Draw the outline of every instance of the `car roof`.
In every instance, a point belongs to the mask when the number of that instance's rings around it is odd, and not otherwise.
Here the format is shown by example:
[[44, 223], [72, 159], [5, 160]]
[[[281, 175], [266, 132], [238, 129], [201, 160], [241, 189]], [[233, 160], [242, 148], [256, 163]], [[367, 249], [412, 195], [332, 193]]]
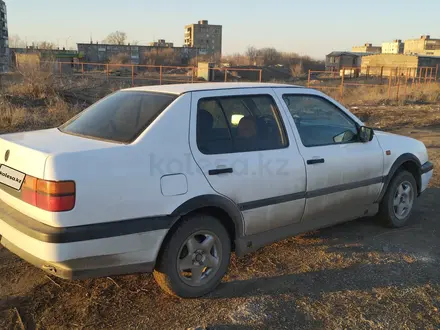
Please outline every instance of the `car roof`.
[[299, 86], [286, 84], [266, 83], [238, 83], [216, 82], [212, 82], [208, 83], [194, 83], [178, 84], [160, 85], [144, 86], [125, 89], [122, 91], [135, 91], [156, 92], [174, 94], [178, 95], [190, 92], [212, 90], [236, 89], [245, 88], [304, 88], [303, 86]]

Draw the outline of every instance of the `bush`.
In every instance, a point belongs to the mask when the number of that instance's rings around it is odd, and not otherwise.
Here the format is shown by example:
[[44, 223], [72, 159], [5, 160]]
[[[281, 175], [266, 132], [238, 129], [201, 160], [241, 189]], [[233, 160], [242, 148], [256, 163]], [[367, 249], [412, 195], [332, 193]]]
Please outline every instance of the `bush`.
[[[19, 76], [15, 76], [9, 85], [2, 85], [3, 89], [0, 94], [0, 134], [18, 131], [48, 128], [60, 125], [75, 115], [101, 95], [97, 95], [96, 83], [93, 83], [86, 79], [60, 79], [52, 74], [50, 64], [40, 70], [34, 67], [20, 67]], [[86, 94], [79, 98], [79, 93]]]
[[162, 65], [175, 66], [182, 65], [182, 60], [178, 52], [170, 48], [162, 48], [158, 47], [144, 54], [145, 58], [145, 64], [150, 65]]
[[0, 134], [11, 132], [23, 131], [48, 128], [58, 126], [71, 118], [82, 110], [82, 106], [69, 104], [59, 97], [55, 97], [47, 101], [47, 104], [41, 106], [36, 103], [34, 105], [30, 103], [25, 104], [21, 104], [9, 96], [0, 96]]
[[109, 60], [109, 64], [127, 64], [131, 63], [131, 59], [129, 54], [122, 53], [118, 53], [120, 54], [112, 55]]
[[51, 63], [49, 63], [40, 68], [34, 66], [28, 65], [21, 66], [18, 70], [22, 78], [22, 84], [13, 84], [8, 87], [8, 93], [13, 95], [17, 95], [23, 97], [28, 97], [38, 99], [45, 98], [51, 96], [55, 94], [55, 86], [54, 77], [52, 72]]
[[292, 76], [295, 77], [301, 76], [305, 73], [304, 72], [303, 66], [301, 60], [300, 63], [296, 64], [291, 64], [290, 68]]

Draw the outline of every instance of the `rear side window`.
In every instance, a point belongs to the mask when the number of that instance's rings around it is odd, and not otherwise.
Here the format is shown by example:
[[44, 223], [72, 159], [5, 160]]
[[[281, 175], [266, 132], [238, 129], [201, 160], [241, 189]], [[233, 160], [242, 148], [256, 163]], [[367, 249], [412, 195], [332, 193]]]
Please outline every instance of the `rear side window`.
[[246, 96], [221, 97], [215, 98], [207, 98], [199, 100], [197, 114], [197, 144], [200, 151], [205, 154], [217, 154], [265, 150], [278, 149], [289, 146], [284, 126], [281, 119], [278, 108], [270, 95], [248, 95]]
[[129, 143], [136, 139], [148, 126], [177, 96], [167, 94], [132, 91], [134, 92], [119, 91], [99, 101], [59, 128], [62, 132], [94, 138], [124, 143]]

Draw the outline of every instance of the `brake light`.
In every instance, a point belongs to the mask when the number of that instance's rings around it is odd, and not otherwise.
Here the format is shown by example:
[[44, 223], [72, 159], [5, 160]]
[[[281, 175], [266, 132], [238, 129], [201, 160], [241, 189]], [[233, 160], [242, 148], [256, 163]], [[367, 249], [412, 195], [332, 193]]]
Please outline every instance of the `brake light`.
[[21, 199], [26, 202], [37, 207], [48, 211], [55, 212], [68, 211], [74, 208], [75, 202], [75, 183], [72, 181], [49, 181], [35, 178], [31, 176], [27, 175], [21, 189]]

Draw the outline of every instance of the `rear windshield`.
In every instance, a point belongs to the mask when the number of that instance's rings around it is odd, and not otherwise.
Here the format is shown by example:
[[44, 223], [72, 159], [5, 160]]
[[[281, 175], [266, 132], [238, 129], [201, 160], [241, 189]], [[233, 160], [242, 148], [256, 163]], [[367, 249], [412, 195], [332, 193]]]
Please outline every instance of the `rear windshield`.
[[129, 143], [136, 139], [148, 126], [177, 96], [168, 94], [132, 91], [120, 91], [110, 95], [94, 104], [59, 128], [62, 132], [94, 138], [124, 143]]

